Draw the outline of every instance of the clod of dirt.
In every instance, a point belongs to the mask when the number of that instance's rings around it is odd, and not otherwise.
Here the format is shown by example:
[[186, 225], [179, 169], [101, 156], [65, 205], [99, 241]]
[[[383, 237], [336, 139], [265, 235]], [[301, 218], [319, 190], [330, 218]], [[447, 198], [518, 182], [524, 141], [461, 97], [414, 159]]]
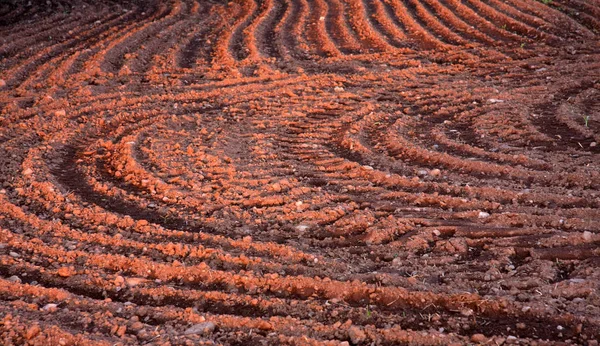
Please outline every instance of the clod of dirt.
[[37, 325], [33, 325], [35, 326], [32, 326], [27, 330], [26, 337], [27, 340], [31, 340], [41, 332], [41, 328]]
[[197, 334], [202, 335], [206, 335], [211, 333], [215, 330], [216, 326], [216, 324], [210, 321], [206, 321], [208, 322], [204, 322], [197, 324], [196, 324], [189, 328], [185, 330], [184, 334], [187, 335]]
[[131, 287], [135, 287], [147, 281], [146, 279], [138, 278], [134, 277], [130, 277], [125, 280], [127, 286]]
[[2, 79], [0, 79], [0, 88], [3, 87], [5, 87], [6, 86], [6, 82]]
[[57, 272], [59, 276], [64, 277], [68, 277], [72, 275], [72, 270], [70, 268], [66, 267], [61, 267]]
[[488, 339], [485, 335], [481, 334], [473, 334], [471, 337], [471, 341], [477, 343], [483, 344], [487, 342], [488, 340]]
[[348, 335], [350, 338], [352, 343], [356, 345], [361, 343], [365, 341], [366, 339], [366, 334], [359, 327], [355, 326], [351, 326], [348, 330]]

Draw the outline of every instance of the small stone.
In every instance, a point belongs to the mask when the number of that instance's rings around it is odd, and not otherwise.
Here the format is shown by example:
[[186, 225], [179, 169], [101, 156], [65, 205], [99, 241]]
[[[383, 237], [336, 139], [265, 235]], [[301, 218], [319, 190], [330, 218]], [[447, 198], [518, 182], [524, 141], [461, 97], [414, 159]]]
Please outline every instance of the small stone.
[[596, 147], [597, 146], [597, 142], [591, 142], [589, 146], [592, 147]]
[[417, 173], [418, 176], [425, 176], [429, 174], [430, 173], [426, 170], [419, 170]]
[[212, 333], [215, 329], [216, 328], [216, 324], [210, 321], [206, 321], [208, 322], [204, 322], [197, 324], [196, 324], [189, 328], [185, 330], [184, 334], [187, 335], [198, 334], [203, 335]]
[[339, 343], [339, 346], [350, 346], [349, 342], [347, 341], [343, 341]]
[[487, 100], [491, 103], [501, 103], [505, 102], [504, 100], [491, 98], [492, 99]]
[[588, 231], [584, 231], [582, 235], [583, 239], [587, 241], [590, 241], [591, 240], [593, 235], [592, 233]]
[[18, 276], [14, 275], [10, 277], [9, 276], [8, 281], [17, 283], [21, 283], [22, 281]]
[[521, 322], [522, 323], [517, 323], [516, 326], [517, 329], [524, 329], [526, 328], [526, 324]]
[[336, 86], [334, 89], [334, 91], [339, 92], [343, 92], [344, 90], [344, 88], [342, 87]]
[[486, 218], [490, 216], [490, 214], [486, 212], [480, 211], [478, 215], [478, 218]]
[[23, 175], [31, 175], [33, 172], [33, 170], [29, 168], [27, 168], [27, 169], [23, 171]]
[[471, 341], [477, 343], [483, 343], [487, 342], [487, 338], [482, 334], [473, 334], [471, 337]]
[[46, 304], [42, 309], [43, 311], [52, 312], [56, 311], [58, 306], [59, 305], [52, 303], [48, 303], [50, 304]]
[[63, 109], [59, 110], [58, 110], [54, 112], [54, 115], [58, 117], [62, 117], [66, 116], [66, 111]]
[[21, 257], [20, 254], [19, 254], [15, 252], [11, 251], [10, 250], [9, 255], [14, 258], [17, 258]]
[[299, 232], [304, 232], [308, 230], [310, 227], [310, 226], [302, 224], [297, 226], [296, 225], [296, 230], [301, 231]]
[[352, 343], [355, 344], [359, 344], [363, 342], [366, 338], [366, 334], [359, 328], [355, 326], [351, 326], [348, 331], [348, 335], [350, 338]]
[[440, 175], [441, 173], [442, 172], [438, 169], [434, 169], [430, 171], [429, 174], [430, 175], [435, 177]]
[[431, 232], [436, 236], [440, 236], [441, 234], [442, 233], [438, 230], [436, 229]]
[[468, 317], [468, 316], [472, 316], [474, 312], [472, 309], [467, 309], [469, 308], [461, 310], [461, 315]]
[[6, 85], [6, 82], [4, 80], [0, 79], [0, 88], [3, 87], [7, 86]]
[[564, 327], [560, 325], [559, 325], [555, 328], [559, 331], [565, 330], [564, 329]]

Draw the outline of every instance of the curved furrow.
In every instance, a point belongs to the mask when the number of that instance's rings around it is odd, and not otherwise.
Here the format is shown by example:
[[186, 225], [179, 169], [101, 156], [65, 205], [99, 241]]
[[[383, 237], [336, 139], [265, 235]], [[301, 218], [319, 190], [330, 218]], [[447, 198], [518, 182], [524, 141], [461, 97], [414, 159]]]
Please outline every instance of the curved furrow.
[[503, 41], [510, 42], [518, 42], [523, 41], [521, 37], [498, 27], [487, 19], [482, 17], [475, 11], [464, 3], [457, 0], [440, 0], [446, 7], [453, 10], [461, 18], [467, 23], [470, 23], [472, 27], [476, 27], [480, 30], [501, 44]]
[[412, 40], [418, 42], [421, 47], [425, 49], [434, 49], [449, 50], [450, 46], [435, 36], [416, 19], [410, 15], [409, 9], [405, 6], [403, 2], [390, 0], [383, 0], [390, 9], [398, 22], [400, 23], [401, 27], [405, 28]]
[[239, 62], [247, 58], [252, 54], [257, 54], [254, 50], [256, 47], [248, 45], [252, 39], [244, 34], [252, 30], [251, 25], [265, 8], [266, 1], [246, 0], [242, 2], [241, 15], [238, 21], [232, 31], [231, 37], [228, 48], [235, 60]]
[[593, 37], [594, 33], [587, 28], [576, 21], [572, 20], [565, 14], [551, 6], [547, 6], [538, 1], [524, 1], [511, 0], [508, 3], [522, 12], [530, 13], [535, 17], [540, 18], [558, 28], [564, 28], [561, 33], [562, 35], [574, 33], [578, 35], [589, 37]]
[[346, 10], [346, 5], [340, 0], [327, 0], [327, 14], [324, 18], [320, 16], [319, 21], [324, 21], [327, 32], [340, 52], [347, 54], [356, 54], [360, 53], [362, 48], [361, 44], [353, 31], [347, 21]]
[[473, 8], [477, 10], [480, 15], [492, 22], [502, 23], [502, 27], [504, 30], [508, 30], [518, 35], [527, 37], [531, 39], [540, 40], [538, 39], [548, 40], [549, 43], [558, 44], [559, 38], [551, 34], [547, 33], [516, 19], [514, 19], [510, 16], [502, 12], [487, 4], [477, 0], [468, 0], [467, 3]]
[[309, 44], [308, 48], [314, 55], [326, 57], [336, 57], [342, 54], [338, 47], [337, 47], [333, 38], [329, 34], [326, 23], [331, 21], [327, 19], [331, 16], [330, 9], [325, 0], [302, 0], [310, 9], [310, 13], [308, 19], [305, 24], [304, 32], [306, 32], [306, 37]]
[[199, 16], [194, 18], [191, 27], [192, 30], [187, 38], [178, 45], [174, 47], [176, 51], [175, 53], [178, 66], [185, 69], [191, 69], [197, 66], [200, 67], [206, 65], [210, 62], [212, 45], [211, 44], [211, 34], [217, 24], [209, 19], [212, 8], [202, 3], [197, 11]]
[[489, 5], [498, 11], [520, 22], [541, 32], [550, 33], [555, 40], [569, 33], [564, 33], [562, 29], [554, 25], [551, 21], [547, 21], [537, 16], [530, 15], [519, 8], [497, 0], [490, 1]]
[[598, 1], [470, 0], [388, 0], [80, 1], [34, 0], [0, 3], [0, 291], [1, 339], [8, 344], [137, 344], [442, 345], [455, 344], [592, 345], [600, 336], [600, 251], [600, 145], [600, 46], [597, 39]]
[[574, 1], [557, 1], [553, 6], [568, 16], [574, 21], [584, 26], [594, 33], [597, 36], [600, 29], [600, 20], [598, 19], [600, 11], [597, 6], [589, 5], [584, 2]]
[[473, 30], [473, 28], [455, 14], [449, 9], [441, 3], [437, 1], [425, 0], [422, 2], [431, 9], [433, 13], [437, 15], [441, 20], [445, 21], [447, 27], [452, 28], [464, 37], [471, 40], [475, 40], [487, 45], [494, 45], [495, 40], [479, 30]]
[[100, 23], [92, 30], [87, 35], [88, 39], [71, 55], [64, 57], [60, 57], [61, 61], [57, 68], [49, 74], [48, 79], [57, 86], [68, 87], [65, 80], [72, 79], [80, 81], [87, 79], [88, 81], [93, 73], [97, 77], [99, 72], [98, 63], [100, 48], [105, 44], [105, 40], [109, 40], [120, 34], [121, 30], [136, 25], [130, 23], [135, 17], [140, 10], [127, 10], [117, 17], [110, 21]]
[[257, 30], [257, 39], [259, 43], [259, 50], [262, 56], [269, 58], [288, 60], [291, 58], [288, 51], [287, 52], [282, 37], [282, 29], [286, 20], [290, 16], [291, 10], [289, 1], [280, 2], [276, 1], [273, 5], [273, 8], [266, 17]]
[[[116, 53], [114, 48], [120, 45], [133, 34], [138, 32], [139, 28], [149, 24], [151, 22], [160, 18], [165, 15], [165, 11], [159, 12], [154, 11], [154, 7], [150, 8], [146, 8], [128, 12], [124, 17], [128, 18], [124, 24], [113, 27], [107, 27], [106, 35], [102, 35], [98, 41], [90, 48], [91, 51], [86, 51], [82, 52], [80, 57], [77, 58], [76, 68], [72, 68], [69, 72], [73, 74], [79, 74], [78, 78], [90, 79], [93, 77], [100, 77], [105, 73], [104, 68], [115, 70], [109, 67], [113, 65], [108, 63], [110, 52]], [[123, 32], [128, 32], [124, 36]], [[118, 64], [113, 66], [115, 68]]]
[[[70, 56], [64, 55], [57, 55], [53, 53], [48, 53], [44, 59], [51, 59], [41, 65], [39, 60], [34, 61], [32, 69], [28, 70], [28, 78], [22, 81], [19, 87], [23, 89], [34, 88], [39, 88], [39, 85], [45, 80], [49, 80], [54, 81], [57, 77], [60, 84], [60, 74], [65, 74], [67, 66], [69, 66], [76, 57], [77, 53]], [[80, 33], [81, 39], [72, 42], [68, 42], [55, 50], [65, 50], [69, 48], [78, 52], [87, 51], [89, 48], [89, 44], [101, 41], [97, 38], [107, 34], [111, 26], [122, 21], [128, 15], [125, 14], [106, 19], [105, 23], [98, 26], [96, 21], [93, 26], [88, 30]], [[58, 65], [58, 68], [48, 68], [48, 65]]]
[[216, 34], [214, 45], [212, 49], [211, 64], [209, 64], [213, 71], [214, 77], [220, 77], [224, 74], [232, 73], [237, 76], [240, 73], [234, 67], [238, 58], [236, 54], [240, 42], [240, 38], [238, 34], [244, 28], [244, 23], [250, 20], [253, 10], [256, 5], [254, 1], [242, 1], [241, 5], [236, 2], [229, 3], [226, 7], [216, 7], [217, 15], [225, 23]]
[[[20, 54], [15, 55], [15, 64], [8, 63], [5, 71], [3, 74], [7, 84], [17, 86], [25, 80], [40, 66], [42, 66], [50, 60], [62, 55], [64, 50], [75, 47], [83, 42], [91, 36], [88, 35], [96, 30], [96, 22], [86, 25], [78, 25], [83, 29], [77, 33], [83, 36], [68, 39], [39, 47], [39, 51], [32, 55], [28, 53]], [[114, 18], [114, 15], [106, 14], [106, 19]]]
[[289, 16], [286, 11], [286, 17], [282, 20], [281, 25], [276, 28], [276, 30], [281, 37], [282, 44], [285, 48], [281, 47], [282, 51], [287, 52], [297, 60], [301, 61], [308, 59], [310, 55], [307, 35], [305, 35], [304, 30], [310, 17], [310, 11], [308, 3], [306, 0], [290, 0], [288, 6]]
[[347, 0], [348, 16], [349, 23], [360, 40], [363, 46], [367, 48], [369, 52], [383, 52], [391, 49], [392, 48], [386, 41], [382, 39], [374, 29], [369, 20], [364, 17], [368, 17], [368, 13], [362, 0]]
[[389, 44], [396, 48], [406, 48], [408, 45], [406, 33], [401, 30], [401, 28], [397, 27], [392, 19], [388, 15], [384, 6], [381, 1], [375, 0], [365, 0], [365, 9], [368, 17], [375, 29]]
[[[0, 49], [0, 57], [3, 64], [6, 64], [6, 61], [9, 56], [14, 56], [21, 51], [40, 41], [40, 38], [50, 36], [57, 27], [62, 27], [67, 31], [72, 29], [81, 24], [80, 19], [64, 15], [60, 16], [51, 16], [44, 21], [45, 23], [36, 22], [28, 26], [19, 27], [14, 29], [14, 32], [6, 32], [2, 33], [3, 37], [3, 46], [1, 51]], [[93, 22], [97, 19], [92, 17], [89, 22]]]
[[139, 54], [144, 42], [154, 35], [158, 35], [163, 29], [175, 23], [180, 16], [188, 10], [187, 5], [180, 1], [175, 0], [170, 6], [164, 5], [158, 8], [152, 19], [145, 24], [125, 33], [120, 35], [119, 39], [112, 41], [102, 52], [103, 56], [100, 68], [104, 73], [123, 74], [128, 75], [129, 69], [126, 65], [128, 60], [134, 58]]
[[184, 18], [188, 14], [182, 13], [176, 22], [170, 24], [169, 26], [162, 28], [155, 39], [147, 40], [145, 45], [135, 53], [131, 58], [126, 60], [120, 73], [138, 75], [144, 74], [151, 78], [154, 74], [160, 73], [160, 69], [171, 72], [171, 63], [175, 57], [171, 51], [173, 47], [180, 45], [180, 42], [188, 35], [194, 21]]

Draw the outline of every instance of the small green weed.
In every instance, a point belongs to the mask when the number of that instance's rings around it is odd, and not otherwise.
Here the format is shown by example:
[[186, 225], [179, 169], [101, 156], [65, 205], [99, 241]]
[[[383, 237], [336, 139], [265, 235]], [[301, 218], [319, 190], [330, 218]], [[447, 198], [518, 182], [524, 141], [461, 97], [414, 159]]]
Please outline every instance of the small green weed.
[[590, 116], [588, 115], [583, 117], [584, 121], [584, 126], [587, 127], [588, 127], [588, 124]]

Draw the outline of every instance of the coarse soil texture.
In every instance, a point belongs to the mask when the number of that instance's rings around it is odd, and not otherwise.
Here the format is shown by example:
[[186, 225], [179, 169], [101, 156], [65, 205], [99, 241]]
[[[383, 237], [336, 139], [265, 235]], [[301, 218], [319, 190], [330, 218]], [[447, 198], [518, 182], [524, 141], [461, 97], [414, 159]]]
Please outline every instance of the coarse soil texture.
[[6, 0], [0, 2], [0, 344], [73, 345], [503, 345], [598, 345], [600, 330], [600, 0], [131, 0]]

